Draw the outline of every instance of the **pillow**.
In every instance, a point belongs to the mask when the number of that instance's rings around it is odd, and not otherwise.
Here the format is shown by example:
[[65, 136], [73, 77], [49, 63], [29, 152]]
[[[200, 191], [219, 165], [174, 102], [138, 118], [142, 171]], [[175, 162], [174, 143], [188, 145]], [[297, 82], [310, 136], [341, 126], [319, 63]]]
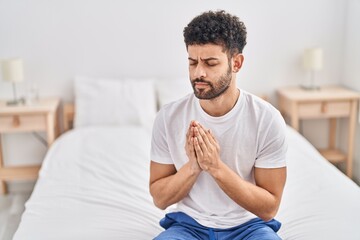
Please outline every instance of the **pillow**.
[[166, 104], [173, 101], [180, 99], [180, 98], [185, 96], [188, 94], [193, 92], [193, 90], [191, 86], [190, 80], [185, 78], [175, 78], [173, 79], [164, 79], [156, 81], [156, 89], [158, 94], [158, 98], [159, 106], [161, 107]]
[[114, 125], [118, 126], [123, 125], [139, 125], [151, 128], [156, 114], [156, 102], [154, 85], [154, 81], [150, 79], [128, 79], [124, 80], [116, 79], [95, 79], [84, 77], [75, 77], [75, 113], [74, 124], [75, 128], [87, 126]]

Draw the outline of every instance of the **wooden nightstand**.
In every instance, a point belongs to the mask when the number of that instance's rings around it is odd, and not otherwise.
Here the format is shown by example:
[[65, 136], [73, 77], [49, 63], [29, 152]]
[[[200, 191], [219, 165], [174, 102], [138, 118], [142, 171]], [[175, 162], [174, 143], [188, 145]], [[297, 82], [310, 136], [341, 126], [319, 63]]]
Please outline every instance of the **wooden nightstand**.
[[32, 105], [7, 106], [5, 101], [0, 101], [0, 184], [2, 194], [7, 193], [7, 189], [5, 181], [14, 180], [21, 180], [36, 179], [40, 168], [40, 166], [32, 166], [10, 167], [5, 167], [2, 154], [1, 134], [6, 133], [29, 132], [37, 132], [41, 131], [46, 132], [48, 146], [50, 146], [58, 135], [59, 134], [58, 119], [58, 112], [60, 100], [56, 98], [50, 99], [42, 99]]
[[[332, 163], [346, 162], [346, 173], [348, 177], [352, 178], [352, 162], [354, 147], [354, 141], [356, 124], [358, 99], [360, 99], [360, 94], [356, 92], [348, 90], [342, 87], [336, 86], [328, 86], [316, 91], [310, 91], [304, 90], [299, 87], [290, 87], [282, 88], [277, 91], [279, 108], [280, 112], [286, 117], [290, 117], [290, 125], [298, 131], [299, 131], [299, 121], [305, 119], [314, 119], [325, 118], [330, 120], [328, 148], [326, 149], [319, 150], [322, 155]], [[347, 153], [342, 152], [336, 148], [336, 125], [337, 118], [349, 118], [348, 137], [348, 146]]]

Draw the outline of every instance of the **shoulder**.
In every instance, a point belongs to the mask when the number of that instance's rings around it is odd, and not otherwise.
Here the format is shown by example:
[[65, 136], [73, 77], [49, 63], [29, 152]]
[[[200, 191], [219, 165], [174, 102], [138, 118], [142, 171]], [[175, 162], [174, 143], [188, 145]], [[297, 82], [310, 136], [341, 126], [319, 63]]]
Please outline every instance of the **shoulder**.
[[180, 127], [184, 124], [188, 124], [183, 122], [185, 121], [185, 120], [191, 110], [195, 104], [194, 103], [194, 96], [192, 93], [183, 97], [178, 100], [168, 103], [161, 107], [156, 116], [154, 123], [154, 128], [159, 129], [167, 129], [175, 125], [179, 127]]
[[256, 125], [256, 129], [262, 133], [266, 132], [271, 128], [276, 129], [279, 131], [284, 131], [286, 125], [284, 120], [282, 116], [278, 110], [270, 103], [266, 101], [255, 95], [245, 91], [242, 91], [243, 97], [243, 101], [244, 101], [243, 105], [246, 110], [249, 120], [253, 122], [251, 123]]
[[174, 115], [181, 114], [185, 109], [187, 110], [192, 106], [193, 106], [194, 101], [194, 97], [193, 93], [191, 93], [177, 100], [164, 105], [159, 111], [158, 115], [161, 115], [169, 117]]
[[266, 115], [269, 117], [273, 115], [278, 116], [280, 113], [272, 104], [257, 96], [246, 91], [242, 90], [241, 89], [241, 93], [243, 94], [244, 103], [247, 108], [248, 111], [253, 111], [257, 113], [257, 115]]

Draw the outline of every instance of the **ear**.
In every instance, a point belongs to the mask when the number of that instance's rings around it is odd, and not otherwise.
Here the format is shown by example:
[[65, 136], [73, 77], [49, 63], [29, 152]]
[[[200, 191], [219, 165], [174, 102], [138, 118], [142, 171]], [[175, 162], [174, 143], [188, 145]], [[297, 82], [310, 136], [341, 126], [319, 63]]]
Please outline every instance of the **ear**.
[[240, 53], [236, 54], [235, 53], [232, 59], [233, 67], [233, 72], [236, 73], [241, 69], [244, 59], [244, 56]]

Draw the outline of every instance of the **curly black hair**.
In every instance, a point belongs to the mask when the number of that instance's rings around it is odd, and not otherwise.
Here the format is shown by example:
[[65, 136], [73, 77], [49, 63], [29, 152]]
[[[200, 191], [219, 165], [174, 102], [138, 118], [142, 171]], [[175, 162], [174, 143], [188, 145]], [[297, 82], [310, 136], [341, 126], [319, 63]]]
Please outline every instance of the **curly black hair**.
[[186, 49], [190, 45], [201, 45], [211, 43], [223, 46], [224, 51], [231, 56], [238, 53], [242, 53], [243, 49], [246, 44], [246, 38], [247, 32], [244, 23], [240, 21], [238, 17], [231, 15], [223, 10], [214, 12], [212, 11], [205, 12], [200, 15], [196, 17], [185, 27], [183, 32]]

